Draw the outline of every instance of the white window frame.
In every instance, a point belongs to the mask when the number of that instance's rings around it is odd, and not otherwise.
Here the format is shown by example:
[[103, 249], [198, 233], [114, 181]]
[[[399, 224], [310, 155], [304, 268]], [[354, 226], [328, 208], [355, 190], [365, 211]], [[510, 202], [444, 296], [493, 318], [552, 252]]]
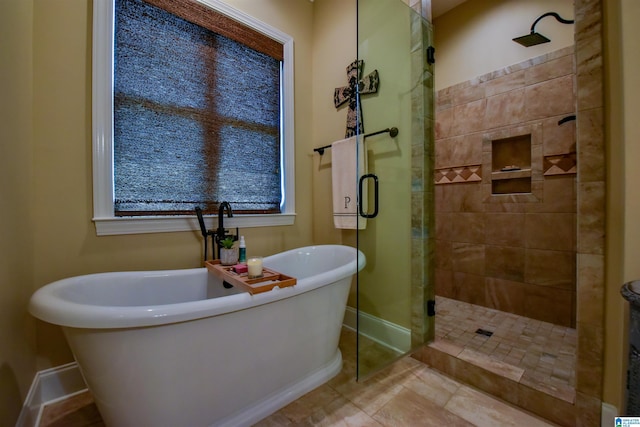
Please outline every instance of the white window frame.
[[[114, 213], [113, 124], [113, 94], [114, 0], [93, 0], [93, 104], [92, 108], [93, 122], [93, 218], [98, 236], [109, 235], [200, 230], [196, 215], [116, 217]], [[280, 214], [239, 214], [225, 220], [226, 227], [233, 228], [292, 225], [295, 219], [295, 178], [294, 153], [293, 38], [286, 34], [218, 0], [196, 0], [199, 2], [283, 44], [284, 50], [282, 85], [283, 89], [282, 110], [283, 144], [281, 152], [281, 162], [284, 174], [283, 185], [284, 200]], [[205, 216], [206, 228], [213, 228], [216, 219], [212, 216]]]

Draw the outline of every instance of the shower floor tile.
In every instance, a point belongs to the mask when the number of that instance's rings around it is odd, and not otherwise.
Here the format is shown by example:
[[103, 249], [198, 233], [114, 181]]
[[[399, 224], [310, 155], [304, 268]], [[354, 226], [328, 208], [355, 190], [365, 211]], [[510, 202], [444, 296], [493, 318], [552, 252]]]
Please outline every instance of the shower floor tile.
[[[575, 367], [577, 338], [576, 329], [565, 327], [443, 297], [436, 297], [435, 346], [449, 354], [571, 403], [575, 400]], [[491, 332], [491, 335], [475, 332], [479, 330]]]
[[[354, 331], [343, 328], [340, 343], [343, 359], [343, 370], [330, 381], [303, 396], [255, 425], [257, 427], [284, 426], [345, 426], [390, 427], [443, 426], [447, 425], [488, 427], [503, 426], [550, 427], [554, 425], [463, 384], [410, 357], [404, 357], [363, 381], [355, 381], [356, 335]], [[45, 407], [40, 427], [62, 426], [67, 427], [97, 427], [103, 425], [89, 392]]]

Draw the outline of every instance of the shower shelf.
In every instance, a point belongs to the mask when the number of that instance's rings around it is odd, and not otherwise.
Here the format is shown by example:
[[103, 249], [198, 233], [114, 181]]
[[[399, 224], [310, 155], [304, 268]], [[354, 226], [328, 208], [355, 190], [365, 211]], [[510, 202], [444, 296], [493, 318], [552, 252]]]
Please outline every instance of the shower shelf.
[[255, 294], [269, 291], [276, 287], [282, 288], [292, 286], [297, 283], [297, 279], [267, 268], [263, 268], [263, 276], [259, 278], [248, 278], [247, 273], [238, 274], [233, 271], [233, 266], [226, 266], [221, 264], [219, 260], [210, 260], [205, 262], [206, 267], [209, 272], [217, 276], [223, 280], [239, 288], [252, 294]]
[[527, 169], [522, 169], [510, 171], [493, 171], [491, 174], [491, 180], [504, 180], [509, 179], [524, 178], [531, 177], [532, 173], [531, 169], [529, 168]]

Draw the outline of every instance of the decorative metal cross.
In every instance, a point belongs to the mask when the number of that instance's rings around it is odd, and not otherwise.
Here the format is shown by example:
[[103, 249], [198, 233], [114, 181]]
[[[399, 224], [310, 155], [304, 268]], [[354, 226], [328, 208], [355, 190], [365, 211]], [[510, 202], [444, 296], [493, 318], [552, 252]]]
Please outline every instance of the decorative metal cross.
[[347, 123], [346, 128], [345, 139], [364, 132], [361, 107], [359, 109], [359, 96], [363, 94], [369, 94], [378, 92], [379, 80], [378, 71], [375, 70], [361, 79], [363, 64], [365, 63], [361, 60], [356, 60], [347, 67], [348, 86], [336, 88], [334, 92], [334, 102], [336, 109], [348, 101]]

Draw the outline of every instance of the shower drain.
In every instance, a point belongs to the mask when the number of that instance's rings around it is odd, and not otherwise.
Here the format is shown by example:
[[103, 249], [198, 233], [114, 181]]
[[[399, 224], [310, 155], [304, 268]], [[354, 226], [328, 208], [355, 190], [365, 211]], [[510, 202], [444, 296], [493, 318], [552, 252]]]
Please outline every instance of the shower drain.
[[483, 329], [480, 328], [475, 331], [476, 335], [477, 334], [483, 335], [487, 337], [491, 337], [493, 334], [493, 332]]

